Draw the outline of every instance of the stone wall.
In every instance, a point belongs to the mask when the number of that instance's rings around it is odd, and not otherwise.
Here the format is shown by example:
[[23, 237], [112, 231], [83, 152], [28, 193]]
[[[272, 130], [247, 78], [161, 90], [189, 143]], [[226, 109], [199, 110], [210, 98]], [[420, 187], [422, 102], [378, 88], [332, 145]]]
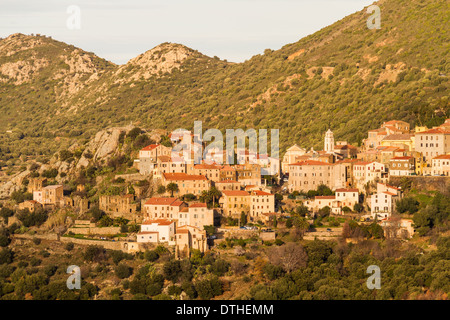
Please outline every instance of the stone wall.
[[150, 176], [148, 175], [143, 175], [139, 173], [136, 173], [132, 174], [123, 174], [115, 175], [115, 179], [119, 178], [123, 178], [126, 182], [130, 182], [137, 181], [145, 180]]
[[54, 233], [48, 233], [50, 234], [41, 235], [19, 234], [15, 234], [14, 233], [13, 238], [18, 239], [22, 239], [31, 240], [35, 238], [37, 238], [43, 240], [58, 241], [60, 237], [59, 236], [58, 234]]
[[60, 237], [60, 241], [64, 243], [73, 242], [71, 243], [83, 245], [89, 246], [87, 245], [95, 245], [104, 247], [105, 249], [118, 250], [122, 250], [124, 245], [127, 242], [114, 241], [92, 240], [84, 239], [80, 239], [69, 237]]
[[72, 232], [75, 234], [80, 234], [87, 235], [91, 234], [100, 235], [114, 235], [120, 233], [120, 227], [101, 227], [103, 228], [97, 227], [71, 227], [73, 228], [69, 228], [67, 232]]
[[276, 233], [274, 232], [261, 232], [259, 235], [260, 239], [264, 241], [274, 241], [276, 237]]

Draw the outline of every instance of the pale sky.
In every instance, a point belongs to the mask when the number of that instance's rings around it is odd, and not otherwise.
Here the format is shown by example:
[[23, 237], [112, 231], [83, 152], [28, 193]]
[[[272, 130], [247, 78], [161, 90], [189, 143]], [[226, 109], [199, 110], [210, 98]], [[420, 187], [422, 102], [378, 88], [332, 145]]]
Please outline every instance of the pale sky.
[[[180, 43], [209, 56], [217, 56], [232, 62], [242, 62], [263, 51], [268, 48], [276, 50], [289, 43], [295, 42], [373, 3], [375, 0], [125, 0], [0, 0], [0, 38], [14, 33], [35, 34], [39, 33], [76, 46], [118, 64], [124, 64], [129, 60], [163, 42]], [[79, 6], [81, 29], [73, 31], [66, 26], [70, 15], [66, 9], [72, 5]]]

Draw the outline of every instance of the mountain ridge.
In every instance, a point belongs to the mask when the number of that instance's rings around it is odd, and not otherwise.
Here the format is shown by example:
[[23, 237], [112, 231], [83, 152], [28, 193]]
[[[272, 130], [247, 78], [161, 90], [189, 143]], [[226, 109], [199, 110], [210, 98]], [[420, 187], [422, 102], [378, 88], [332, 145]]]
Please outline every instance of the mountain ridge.
[[[0, 126], [13, 131], [13, 135], [2, 135], [4, 139], [0, 146], [2, 156], [15, 155], [49, 155], [61, 148], [65, 148], [74, 140], [86, 141], [103, 128], [132, 124], [138, 126], [171, 130], [182, 127], [191, 130], [194, 120], [202, 120], [205, 128], [280, 128], [280, 147], [282, 151], [294, 143], [307, 147], [320, 147], [323, 133], [330, 127], [337, 138], [358, 144], [367, 130], [378, 127], [381, 122], [392, 119], [404, 120], [412, 124], [430, 125], [439, 124], [449, 115], [448, 88], [449, 52], [448, 45], [449, 31], [443, 26], [449, 11], [446, 1], [418, 0], [378, 1], [382, 14], [382, 26], [380, 30], [367, 30], [366, 21], [369, 16], [364, 9], [346, 17], [294, 43], [285, 45], [279, 50], [268, 50], [242, 63], [229, 63], [216, 57], [212, 58], [179, 44], [163, 43], [132, 59], [123, 65], [114, 65], [103, 59], [89, 55], [97, 69], [76, 70], [73, 89], [68, 91], [64, 83], [50, 77], [32, 84], [23, 83], [16, 85], [10, 82], [0, 84], [0, 110], [5, 115], [0, 118]], [[0, 54], [0, 68], [8, 58]], [[165, 49], [175, 48], [180, 56]], [[21, 145], [17, 148], [17, 138], [21, 138]], [[49, 142], [43, 146], [38, 139]], [[28, 151], [33, 147], [37, 152]]]

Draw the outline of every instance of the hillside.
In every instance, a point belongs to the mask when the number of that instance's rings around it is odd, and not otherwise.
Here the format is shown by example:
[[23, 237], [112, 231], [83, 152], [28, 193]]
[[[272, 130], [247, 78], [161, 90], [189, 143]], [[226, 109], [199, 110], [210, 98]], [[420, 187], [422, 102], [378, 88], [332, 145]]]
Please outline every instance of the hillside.
[[76, 140], [83, 144], [101, 129], [132, 124], [143, 128], [172, 130], [181, 127], [191, 129], [195, 120], [203, 120], [203, 128], [280, 128], [280, 151], [295, 143], [305, 147], [321, 147], [324, 132], [330, 127], [338, 140], [346, 139], [355, 144], [359, 143], [369, 129], [377, 128], [382, 121], [393, 119], [403, 120], [412, 124], [432, 125], [439, 124], [450, 115], [448, 98], [449, 46], [450, 32], [446, 26], [450, 13], [448, 1], [442, 0], [386, 0], [377, 2], [381, 9], [382, 25], [380, 30], [369, 30], [366, 26], [367, 15], [365, 8], [295, 43], [287, 45], [276, 51], [268, 49], [243, 63], [233, 64], [203, 55], [196, 51], [177, 44], [163, 44], [131, 60], [125, 65], [117, 66], [74, 47], [40, 36], [13, 35], [0, 41], [0, 129], [0, 158], [11, 166], [20, 155], [47, 157], [59, 149], [66, 148]]

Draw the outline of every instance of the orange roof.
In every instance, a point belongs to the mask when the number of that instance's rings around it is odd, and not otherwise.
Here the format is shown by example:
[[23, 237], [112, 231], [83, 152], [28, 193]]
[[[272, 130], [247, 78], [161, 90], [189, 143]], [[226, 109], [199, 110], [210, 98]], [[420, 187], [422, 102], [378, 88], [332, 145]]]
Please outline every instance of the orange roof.
[[406, 160], [413, 159], [413, 157], [409, 156], [401, 156], [397, 157], [391, 158], [391, 160]]
[[190, 225], [184, 225], [182, 226], [178, 228], [177, 227], [177, 232], [182, 231], [184, 229], [190, 230], [189, 229], [189, 228], [199, 230], [197, 231], [203, 232], [207, 232], [205, 231], [200, 229], [200, 228]]
[[[145, 205], [171, 205], [177, 202], [177, 198], [168, 198], [162, 197], [164, 198], [151, 198], [146, 201]], [[179, 201], [181, 202], [180, 204], [183, 202]]]
[[399, 148], [397, 147], [390, 146], [385, 148], [384, 148], [380, 151], [383, 152], [388, 152], [392, 151], [393, 152], [399, 150]]
[[176, 181], [185, 180], [183, 181], [190, 180], [206, 180], [208, 179], [204, 176], [200, 175], [191, 175], [184, 173], [163, 173], [164, 179], [167, 180], [172, 181]]
[[374, 162], [368, 162], [362, 161], [360, 162], [354, 163], [354, 165], [364, 165], [362, 166], [368, 165]]
[[161, 162], [171, 162], [172, 158], [171, 160], [171, 156], [168, 156], [162, 155], [158, 157], [158, 161]]
[[450, 130], [446, 130], [445, 127], [439, 127], [437, 128], [436, 128], [421, 132], [417, 132], [416, 134], [450, 134]]
[[259, 190], [253, 190], [255, 191], [251, 191], [251, 195], [262, 196], [268, 196], [273, 194], [269, 193]]
[[342, 189], [337, 189], [334, 191], [339, 192], [359, 192], [359, 190], [357, 189], [350, 189], [340, 188]]
[[401, 188], [398, 188], [394, 186], [386, 184], [380, 183], [378, 184], [380, 184], [390, 188], [396, 189], [397, 190], [401, 190]]
[[440, 155], [433, 158], [434, 159], [450, 159], [450, 154], [446, 155]]
[[163, 225], [165, 226], [173, 224], [174, 222], [169, 220], [163, 219], [156, 219], [154, 220], [148, 220], [143, 222], [142, 224], [145, 225], [149, 225], [154, 224]]
[[213, 169], [217, 170], [221, 169], [221, 166], [216, 164], [196, 164], [198, 165], [194, 165], [194, 169]]
[[231, 166], [227, 165], [223, 166], [220, 170], [227, 171], [235, 171], [235, 168]]
[[400, 130], [392, 126], [388, 126], [390, 125], [384, 127], [387, 128], [393, 131], [400, 132], [402, 132]]
[[297, 162], [299, 163], [289, 164], [292, 165], [300, 166], [309, 165], [332, 165], [329, 163], [320, 161], [308, 160], [307, 161]]
[[194, 203], [189, 206], [191, 208], [203, 208], [207, 207], [207, 204], [205, 203]]
[[325, 199], [323, 200], [327, 199], [332, 200], [336, 198], [335, 196], [316, 196], [315, 199]]
[[367, 132], [377, 132], [384, 131], [384, 128], [380, 128], [376, 129], [370, 130]]
[[64, 186], [60, 185], [50, 185], [43, 188], [44, 189], [56, 189]]
[[150, 151], [158, 147], [160, 145], [158, 144], [152, 144], [148, 146], [147, 146], [140, 150], [143, 151]]
[[383, 123], [386, 124], [396, 124], [398, 123], [403, 124], [407, 124], [406, 122], [397, 120], [390, 120], [390, 121]]
[[121, 197], [128, 198], [134, 198], [134, 195], [132, 194], [126, 194]]
[[246, 191], [240, 190], [229, 191], [231, 190], [225, 190], [221, 192], [226, 196], [247, 196], [251, 195]]

